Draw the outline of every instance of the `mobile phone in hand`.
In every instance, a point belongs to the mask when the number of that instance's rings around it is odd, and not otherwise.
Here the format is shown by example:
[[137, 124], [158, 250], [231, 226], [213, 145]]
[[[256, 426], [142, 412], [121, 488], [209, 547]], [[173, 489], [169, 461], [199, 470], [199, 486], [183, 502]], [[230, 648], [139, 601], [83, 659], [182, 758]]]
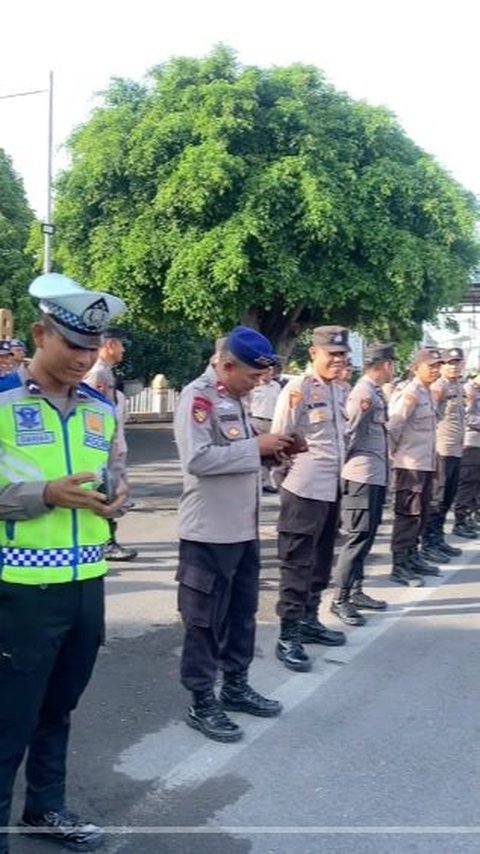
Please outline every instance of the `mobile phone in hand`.
[[108, 468], [105, 467], [101, 469], [100, 476], [100, 484], [97, 488], [97, 491], [105, 495], [107, 503], [110, 503], [114, 500], [116, 491], [115, 486], [114, 480]]

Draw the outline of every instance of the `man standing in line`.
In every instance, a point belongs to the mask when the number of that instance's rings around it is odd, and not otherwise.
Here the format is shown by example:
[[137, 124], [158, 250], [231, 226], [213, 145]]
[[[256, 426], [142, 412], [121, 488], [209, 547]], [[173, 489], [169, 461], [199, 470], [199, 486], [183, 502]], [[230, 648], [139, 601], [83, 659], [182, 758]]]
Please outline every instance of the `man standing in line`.
[[[125, 498], [124, 472], [115, 455], [115, 421], [112, 403], [81, 381], [95, 360], [101, 334], [110, 319], [125, 309], [123, 301], [106, 293], [88, 291], [66, 276], [53, 273], [40, 276], [30, 285], [30, 294], [40, 302], [41, 315], [32, 328], [35, 351], [30, 366], [0, 380], [0, 558], [0, 827], [8, 826], [14, 778], [27, 749], [28, 755], [25, 768], [27, 787], [22, 826], [75, 851], [93, 850], [104, 842], [103, 831], [69, 811], [65, 806], [66, 762], [71, 714], [88, 684], [104, 632], [104, 596], [103, 577], [107, 570], [102, 550], [108, 537], [107, 517], [118, 510]], [[107, 468], [114, 489], [111, 504], [98, 488], [103, 469]], [[0, 854], [8, 853], [8, 838], [0, 833]]]
[[[271, 430], [275, 407], [281, 388], [277, 380], [274, 379], [273, 372], [273, 368], [269, 370], [252, 391], [250, 395], [250, 413], [253, 426], [258, 434], [269, 433]], [[268, 466], [262, 464], [262, 490], [264, 494], [276, 493], [278, 489], [270, 483], [270, 470]]]
[[467, 539], [475, 539], [477, 535], [477, 527], [474, 521], [474, 515], [477, 510], [480, 497], [480, 373], [477, 376], [467, 382], [464, 387], [466, 404], [465, 441], [461, 459], [458, 488], [454, 510], [455, 523], [452, 533]]
[[393, 528], [391, 546], [393, 555], [392, 580], [408, 586], [424, 586], [423, 575], [439, 575], [439, 569], [420, 556], [417, 546], [423, 534], [429, 512], [436, 461], [435, 441], [436, 431], [436, 411], [430, 388], [439, 377], [442, 358], [440, 351], [434, 348], [417, 350], [412, 363], [413, 378], [391, 402], [389, 410], [388, 432], [394, 475], [394, 490], [395, 496]]
[[365, 354], [365, 371], [347, 398], [346, 413], [348, 419], [346, 431], [346, 461], [342, 470], [343, 487], [342, 492], [342, 519], [347, 538], [339, 553], [333, 576], [335, 588], [330, 610], [348, 625], [364, 625], [365, 619], [358, 609], [382, 610], [387, 607], [386, 601], [373, 599], [363, 591], [364, 562], [372, 546], [381, 520], [388, 478], [388, 447], [386, 427], [387, 417], [387, 406], [382, 390], [383, 384], [392, 381], [394, 369], [394, 355], [392, 345], [381, 344], [368, 347]]
[[433, 398], [436, 404], [437, 414], [436, 446], [437, 450], [437, 469], [433, 484], [432, 505], [422, 541], [422, 555], [428, 560], [443, 562], [451, 558], [462, 554], [462, 549], [449, 545], [445, 540], [444, 526], [447, 515], [454, 501], [457, 492], [465, 429], [465, 414], [463, 398], [463, 386], [461, 378], [464, 357], [462, 349], [455, 347], [441, 351], [444, 362], [441, 368], [441, 376], [431, 387]]
[[282, 484], [280, 493], [281, 503], [278, 527], [278, 550], [280, 562], [280, 586], [277, 612], [281, 620], [280, 635], [276, 648], [276, 655], [287, 668], [301, 672], [311, 670], [311, 662], [303, 647], [303, 643], [317, 643], [331, 646], [343, 644], [346, 639], [344, 633], [326, 628], [318, 619], [322, 591], [329, 585], [339, 510], [340, 473], [344, 458], [344, 437], [345, 421], [342, 409], [342, 391], [335, 381], [340, 374], [348, 348], [348, 331], [338, 325], [315, 328], [310, 349], [311, 369], [304, 374], [291, 380], [282, 391], [278, 400], [272, 427], [273, 432], [296, 434], [307, 443], [307, 451], [297, 455]]
[[[242, 729], [224, 712], [237, 711], [271, 718], [281, 712], [281, 703], [261, 696], [248, 684], [248, 672], [254, 653], [255, 624], [260, 570], [258, 532], [261, 457], [278, 454], [294, 443], [291, 438], [274, 433], [256, 435], [250, 423], [245, 398], [277, 359], [268, 340], [254, 329], [238, 326], [228, 335], [216, 355], [216, 362], [182, 391], [175, 414], [175, 434], [184, 480], [184, 488], [179, 507], [179, 565], [177, 573], [179, 608], [186, 629], [181, 660], [181, 682], [194, 698], [186, 719], [188, 725], [217, 742], [235, 742], [243, 736]], [[213, 692], [219, 665], [224, 672], [219, 702]]]
[[[125, 351], [125, 336], [121, 329], [113, 326], [105, 330], [95, 363], [84, 379], [90, 386], [103, 394], [113, 402], [116, 411], [117, 421], [121, 419], [120, 430], [117, 430], [117, 441], [122, 442], [122, 451], [126, 460], [126, 447], [123, 426], [124, 412], [119, 411], [119, 402], [117, 397], [116, 384], [113, 368], [122, 362]], [[116, 535], [118, 524], [116, 519], [112, 518], [108, 520], [110, 531], [110, 537], [105, 549], [105, 558], [110, 561], [123, 562], [134, 560], [138, 553], [136, 549], [123, 546], [117, 542]]]

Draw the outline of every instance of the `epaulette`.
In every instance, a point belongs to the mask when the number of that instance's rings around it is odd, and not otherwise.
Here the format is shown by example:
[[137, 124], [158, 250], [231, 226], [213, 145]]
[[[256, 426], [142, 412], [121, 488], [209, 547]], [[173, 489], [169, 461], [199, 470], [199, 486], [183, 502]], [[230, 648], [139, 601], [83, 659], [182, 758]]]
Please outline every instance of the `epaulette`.
[[114, 404], [111, 399], [98, 390], [86, 383], [82, 382], [83, 383], [78, 384], [77, 389], [81, 396], [85, 396], [85, 398], [92, 398], [98, 400], [103, 403], [108, 405], [114, 410]]

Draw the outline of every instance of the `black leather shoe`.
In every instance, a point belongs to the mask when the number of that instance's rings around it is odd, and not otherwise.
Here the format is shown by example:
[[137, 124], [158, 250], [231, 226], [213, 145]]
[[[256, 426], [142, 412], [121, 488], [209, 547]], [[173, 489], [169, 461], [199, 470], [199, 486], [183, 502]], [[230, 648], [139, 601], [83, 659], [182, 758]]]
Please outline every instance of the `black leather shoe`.
[[353, 592], [350, 597], [350, 601], [356, 608], [372, 610], [383, 610], [387, 609], [388, 605], [387, 601], [374, 599], [362, 591]]
[[280, 702], [266, 698], [254, 690], [248, 683], [245, 678], [242, 681], [241, 677], [236, 681], [230, 677], [224, 683], [220, 695], [220, 701], [224, 710], [243, 712], [256, 716], [263, 717], [274, 717], [279, 715], [282, 710], [282, 706]]
[[106, 545], [104, 549], [104, 556], [106, 560], [117, 562], [125, 562], [133, 560], [137, 557], [138, 551], [135, 549], [122, 546], [116, 542], [111, 542]]
[[243, 736], [243, 730], [225, 714], [220, 703], [210, 691], [209, 693], [195, 698], [193, 703], [187, 711], [186, 722], [189, 726], [200, 731], [207, 737], [213, 740], [225, 743], [238, 742]]
[[330, 611], [336, 615], [341, 620], [348, 625], [359, 626], [365, 625], [367, 621], [357, 610], [354, 604], [347, 600], [341, 601], [333, 600], [330, 607]]
[[459, 522], [454, 525], [452, 530], [452, 534], [469, 540], [472, 539], [476, 539], [478, 535], [476, 530], [471, 527], [465, 522]]
[[54, 841], [73, 851], [92, 851], [103, 845], [105, 841], [105, 835], [101, 828], [93, 824], [86, 822], [77, 815], [65, 809], [57, 811], [48, 811], [42, 814], [33, 814], [25, 811], [20, 824], [25, 827], [38, 829], [38, 832], [28, 834], [39, 838]]
[[275, 650], [276, 657], [289, 669], [299, 672], [307, 672], [311, 670], [312, 664], [309, 657], [303, 648], [302, 644], [298, 640], [292, 639], [285, 640], [280, 638], [277, 643]]
[[317, 620], [305, 620], [300, 622], [301, 640], [304, 643], [316, 643], [331, 646], [337, 646], [345, 644], [346, 638], [344, 631], [333, 630], [329, 629]]

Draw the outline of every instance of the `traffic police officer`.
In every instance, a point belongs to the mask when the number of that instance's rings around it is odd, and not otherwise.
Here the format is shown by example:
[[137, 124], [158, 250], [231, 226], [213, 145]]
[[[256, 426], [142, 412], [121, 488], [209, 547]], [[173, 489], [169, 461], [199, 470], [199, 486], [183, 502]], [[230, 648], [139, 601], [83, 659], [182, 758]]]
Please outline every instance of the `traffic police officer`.
[[473, 539], [477, 538], [477, 529], [473, 517], [477, 509], [480, 496], [480, 373], [466, 383], [464, 389], [465, 394], [466, 416], [464, 446], [461, 459], [458, 488], [454, 510], [455, 523], [453, 529], [453, 533], [464, 538]]
[[[114, 456], [115, 419], [111, 402], [80, 381], [95, 359], [101, 332], [110, 318], [126, 308], [121, 300], [108, 294], [88, 291], [67, 277], [53, 273], [37, 277], [30, 287], [30, 295], [39, 300], [41, 314], [32, 331], [36, 349], [30, 365], [0, 381], [0, 550], [0, 826], [7, 827], [15, 775], [27, 748], [26, 799], [22, 825], [77, 851], [90, 850], [103, 842], [102, 831], [65, 809], [66, 758], [71, 714], [89, 680], [104, 631], [103, 545], [108, 538], [107, 516], [118, 509], [124, 500], [123, 476]], [[117, 485], [111, 504], [97, 488], [104, 467]], [[0, 854], [8, 851], [7, 837], [0, 837]]]
[[[182, 391], [175, 415], [175, 435], [183, 473], [184, 487], [179, 509], [179, 565], [177, 574], [179, 609], [186, 627], [181, 662], [181, 683], [193, 694], [193, 702], [187, 713], [187, 723], [208, 737], [221, 742], [233, 742], [242, 737], [242, 730], [224, 712], [234, 710], [266, 717], [279, 715], [282, 706], [276, 701], [265, 698], [251, 688], [247, 680], [249, 667], [254, 655], [255, 619], [258, 596], [259, 564], [258, 524], [261, 457], [278, 453], [292, 444], [291, 438], [271, 433], [256, 436], [249, 420], [245, 397], [277, 360], [269, 341], [255, 330], [240, 325], [230, 333], [218, 352], [215, 363]], [[213, 691], [219, 664], [224, 672], [219, 703]]]
[[272, 427], [274, 432], [299, 435], [306, 443], [307, 451], [296, 456], [282, 484], [278, 532], [278, 550], [280, 561], [280, 587], [277, 612], [281, 620], [280, 637], [276, 647], [276, 655], [287, 668], [301, 672], [311, 669], [311, 662], [303, 647], [303, 642], [336, 645], [345, 643], [345, 633], [328, 629], [318, 621], [321, 593], [329, 584], [338, 517], [341, 467], [344, 459], [344, 438], [345, 420], [342, 410], [342, 389], [335, 381], [341, 371], [348, 348], [348, 330], [338, 326], [323, 326], [315, 329], [310, 349], [311, 367], [305, 374], [291, 380], [282, 391], [278, 400]]
[[388, 427], [390, 450], [394, 472], [394, 487], [395, 497], [393, 530], [391, 545], [393, 556], [392, 580], [410, 586], [423, 586], [423, 575], [439, 575], [439, 569], [420, 556], [417, 548], [427, 520], [431, 500], [433, 476], [436, 466], [435, 439], [436, 417], [435, 405], [429, 388], [439, 377], [442, 356], [439, 350], [425, 348], [416, 352], [412, 363], [413, 378], [390, 403]]
[[5, 376], [11, 373], [13, 369], [13, 361], [11, 349], [11, 341], [3, 338], [0, 342], [0, 377]]
[[463, 386], [461, 375], [464, 357], [461, 348], [453, 347], [442, 351], [444, 363], [441, 368], [441, 377], [432, 385], [431, 389], [437, 410], [436, 446], [437, 452], [437, 469], [433, 484], [432, 502], [428, 519], [423, 538], [422, 554], [428, 559], [441, 562], [462, 554], [462, 550], [445, 542], [444, 526], [447, 514], [453, 504], [457, 492], [465, 429], [465, 413], [463, 399]]
[[334, 571], [335, 590], [330, 609], [344, 622], [351, 625], [362, 625], [366, 620], [357, 608], [384, 610], [388, 603], [373, 598], [363, 592], [364, 562], [372, 546], [381, 519], [388, 477], [388, 452], [386, 426], [387, 416], [387, 404], [381, 389], [383, 384], [393, 379], [394, 355], [392, 345], [381, 344], [368, 347], [365, 354], [365, 373], [353, 388], [346, 402], [346, 413], [348, 420], [346, 432], [346, 461], [342, 470], [343, 485], [342, 492], [342, 521], [347, 537], [340, 551]]

